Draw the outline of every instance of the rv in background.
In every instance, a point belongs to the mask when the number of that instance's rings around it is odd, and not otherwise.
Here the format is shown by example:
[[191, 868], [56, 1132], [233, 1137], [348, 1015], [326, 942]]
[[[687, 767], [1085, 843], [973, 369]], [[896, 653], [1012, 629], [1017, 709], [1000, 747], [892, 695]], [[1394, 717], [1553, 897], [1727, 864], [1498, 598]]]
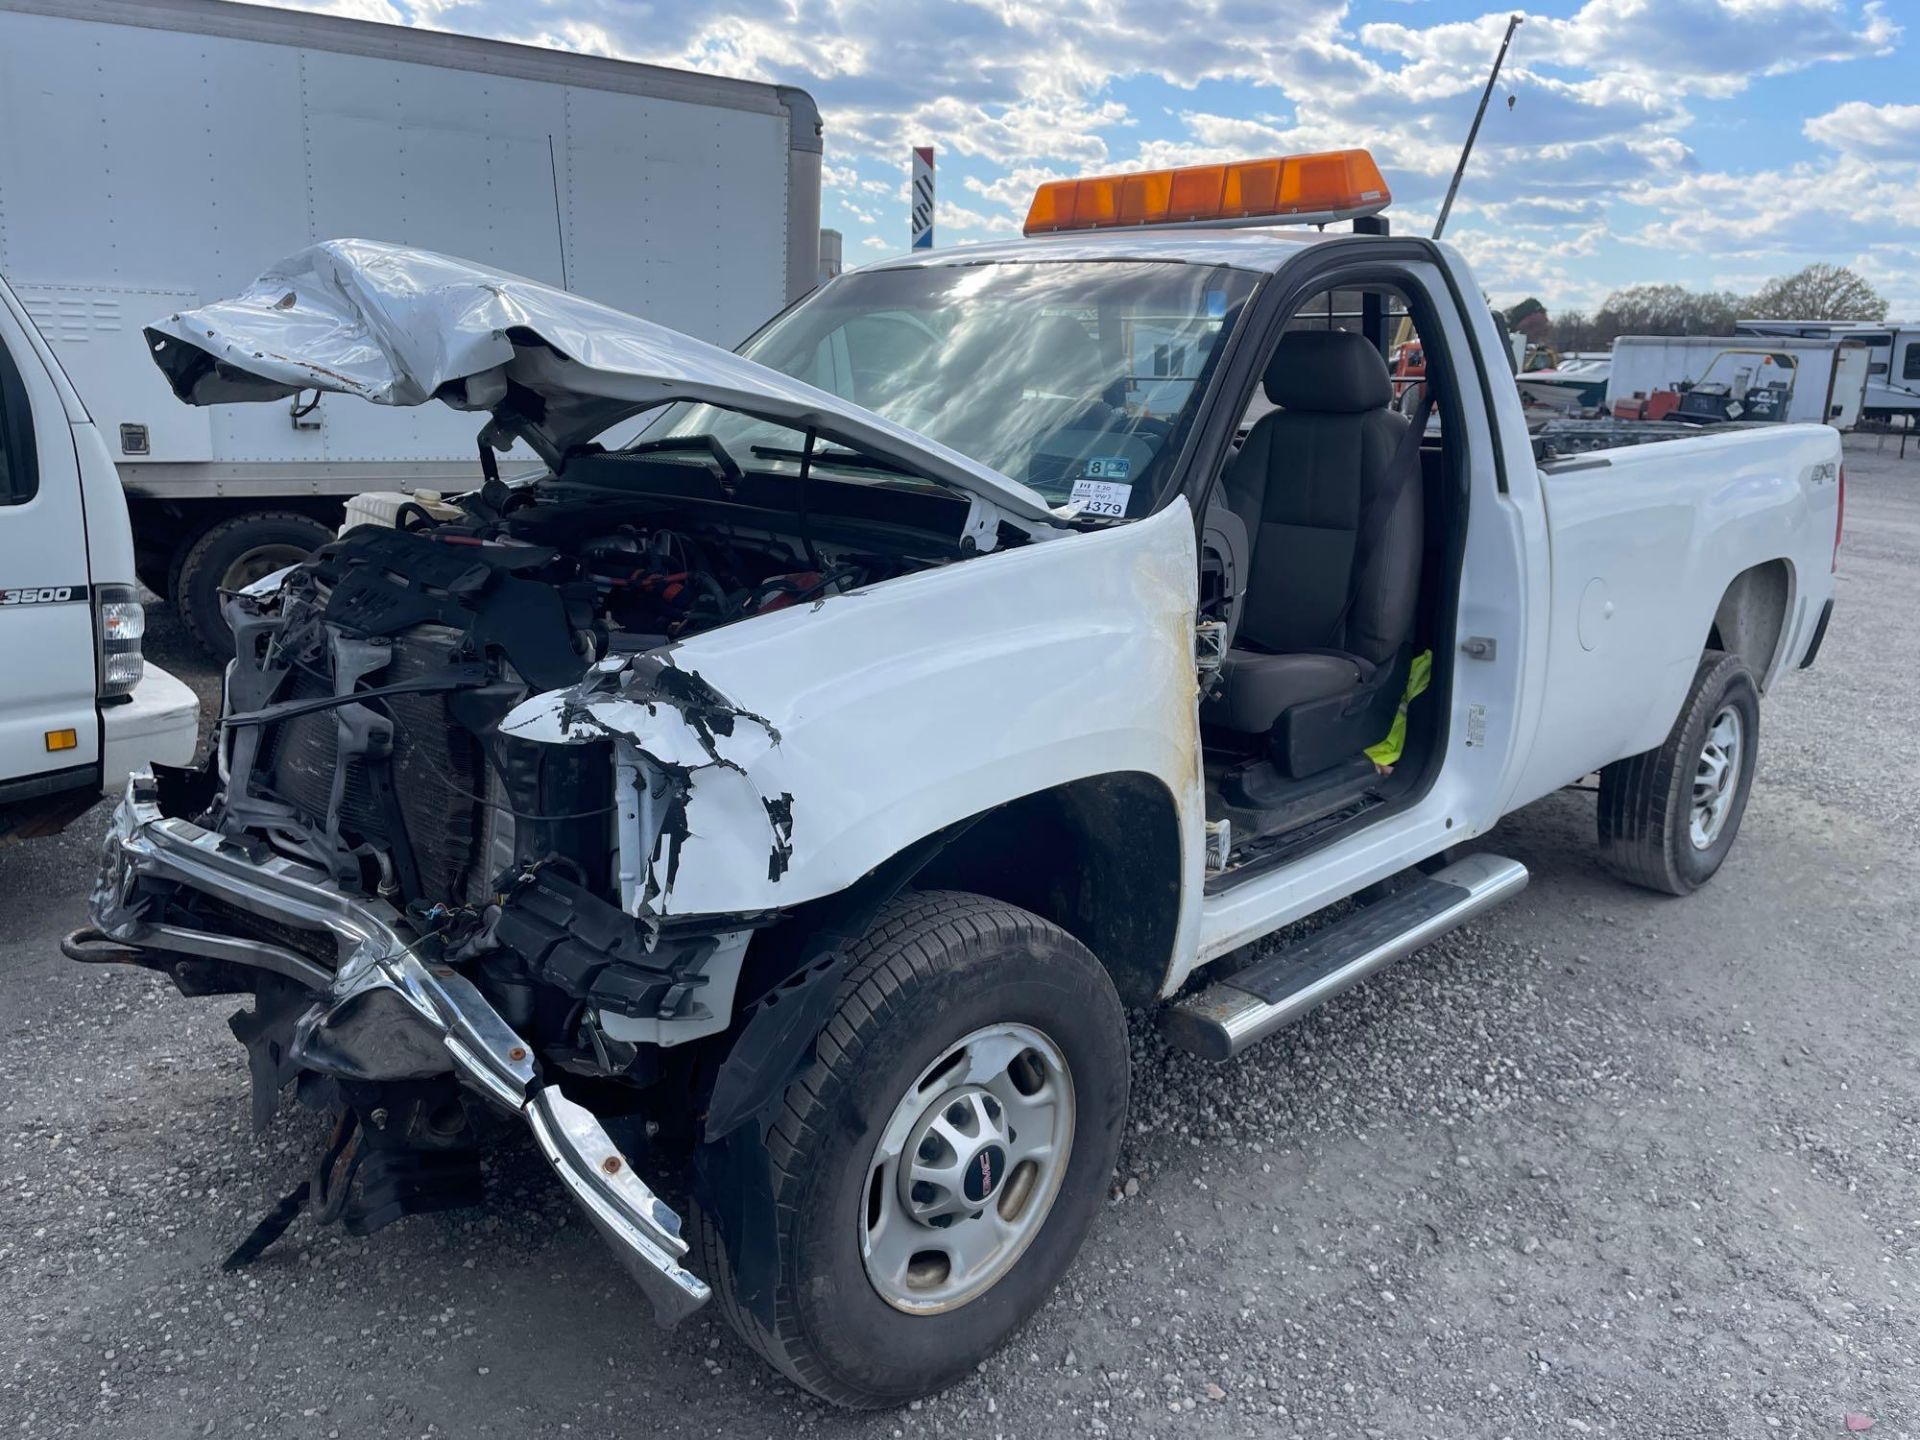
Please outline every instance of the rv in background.
[[1868, 375], [1864, 404], [1864, 418], [1883, 422], [1901, 415], [1920, 419], [1920, 321], [1841, 321], [1737, 320], [1735, 330], [1742, 335], [1845, 339], [1855, 340], [1868, 348]]
[[1624, 336], [1615, 340], [1607, 398], [1610, 412], [1617, 415], [1663, 393], [1674, 397], [1673, 419], [1703, 423], [1731, 421], [1825, 423], [1843, 431], [1851, 429], [1862, 417], [1869, 351], [1854, 340], [1783, 337]]
[[[821, 133], [816, 105], [802, 90], [416, 29], [208, 0], [0, 0], [0, 92], [10, 124], [0, 128], [0, 264], [99, 427], [128, 497], [141, 581], [172, 602], [203, 646], [229, 648], [219, 596], [293, 562], [337, 530], [347, 497], [367, 491], [467, 490], [481, 481], [472, 423], [464, 415], [358, 404], [310, 392], [273, 406], [182, 407], [147, 354], [142, 327], [247, 286], [264, 257], [336, 237], [392, 241], [449, 253], [563, 288], [729, 348], [818, 282]], [[535, 458], [518, 449], [503, 462], [526, 469]]]

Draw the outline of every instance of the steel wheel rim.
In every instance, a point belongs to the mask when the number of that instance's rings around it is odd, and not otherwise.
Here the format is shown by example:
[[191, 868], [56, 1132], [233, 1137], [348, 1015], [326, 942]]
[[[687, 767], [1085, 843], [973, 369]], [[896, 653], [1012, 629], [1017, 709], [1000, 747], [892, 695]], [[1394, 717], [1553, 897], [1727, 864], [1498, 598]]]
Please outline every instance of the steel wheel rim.
[[282, 542], [275, 542], [254, 547], [244, 552], [229, 565], [223, 575], [219, 589], [237, 591], [282, 569], [305, 561], [311, 552], [296, 545]]
[[1012, 1269], [1043, 1226], [1061, 1188], [1075, 1133], [1072, 1075], [1057, 1044], [1032, 1026], [1008, 1023], [982, 1027], [945, 1048], [898, 1100], [869, 1161], [858, 1221], [863, 1264], [876, 1293], [894, 1308], [914, 1315], [954, 1310], [986, 1292]]
[[1700, 753], [1693, 782], [1689, 834], [1695, 850], [1711, 849], [1723, 832], [1737, 792], [1744, 748], [1744, 723], [1736, 706], [1726, 704], [1714, 715]]

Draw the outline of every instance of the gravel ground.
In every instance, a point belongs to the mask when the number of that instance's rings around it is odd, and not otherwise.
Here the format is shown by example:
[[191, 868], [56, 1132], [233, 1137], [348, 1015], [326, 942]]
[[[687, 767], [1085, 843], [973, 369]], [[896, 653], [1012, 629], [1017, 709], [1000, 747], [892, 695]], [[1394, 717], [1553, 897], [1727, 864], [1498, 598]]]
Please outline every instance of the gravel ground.
[[[1735, 855], [1712, 886], [1683, 903], [1630, 891], [1593, 872], [1591, 796], [1563, 792], [1510, 819], [1488, 843], [1534, 870], [1522, 899], [1328, 1006], [1235, 1064], [1216, 1069], [1174, 1053], [1136, 1022], [1134, 1104], [1119, 1190], [1059, 1294], [978, 1376], [908, 1411], [848, 1417], [779, 1383], [712, 1318], [665, 1334], [525, 1146], [497, 1156], [485, 1209], [407, 1220], [363, 1241], [299, 1226], [254, 1268], [227, 1276], [217, 1261], [302, 1172], [320, 1138], [312, 1116], [284, 1114], [263, 1141], [247, 1133], [244, 1053], [224, 1029], [230, 1002], [185, 1002], [156, 976], [67, 965], [54, 942], [80, 915], [102, 811], [59, 840], [0, 851], [10, 921], [0, 947], [0, 1432], [37, 1436], [557, 1436], [580, 1431], [747, 1436], [1537, 1436], [1825, 1436], [1866, 1415], [1878, 1436], [1920, 1435], [1920, 1121], [1913, 913], [1920, 765], [1911, 738], [1920, 578], [1920, 458], [1900, 463], [1868, 442], [1851, 448], [1841, 610], [1819, 665], [1766, 705], [1761, 775]], [[158, 625], [154, 651], [212, 693], [211, 677]]]

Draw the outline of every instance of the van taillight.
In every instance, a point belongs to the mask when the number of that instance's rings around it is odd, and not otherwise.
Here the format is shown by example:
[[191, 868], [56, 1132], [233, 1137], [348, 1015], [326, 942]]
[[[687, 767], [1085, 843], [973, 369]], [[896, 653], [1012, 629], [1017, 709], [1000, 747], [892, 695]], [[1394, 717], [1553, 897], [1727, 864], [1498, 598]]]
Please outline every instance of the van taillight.
[[1840, 547], [1844, 523], [1845, 499], [1845, 473], [1843, 464], [1838, 467], [1837, 490], [1836, 522], [1831, 569], [1833, 573], [1837, 573], [1838, 563], [1838, 552]]
[[95, 624], [97, 651], [98, 696], [104, 700], [130, 696], [143, 674], [142, 640], [144, 632], [144, 610], [133, 587], [124, 585], [103, 585], [95, 587]]

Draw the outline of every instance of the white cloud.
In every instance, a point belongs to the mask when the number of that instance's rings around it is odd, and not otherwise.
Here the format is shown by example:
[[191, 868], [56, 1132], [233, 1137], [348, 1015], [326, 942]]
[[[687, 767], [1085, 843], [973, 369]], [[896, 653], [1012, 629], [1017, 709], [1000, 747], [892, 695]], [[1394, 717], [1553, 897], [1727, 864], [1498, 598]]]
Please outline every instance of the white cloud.
[[[1588, 72], [1612, 86], [1627, 86], [1662, 97], [1734, 95], [1758, 77], [1788, 73], [1817, 64], [1888, 53], [1901, 34], [1879, 0], [1855, 8], [1841, 0], [1587, 0], [1569, 17], [1529, 16], [1513, 40], [1511, 64]], [[1402, 73], [1409, 83], [1431, 84], [1483, 79], [1507, 21], [1502, 11], [1473, 20], [1422, 27], [1398, 23], [1370, 24], [1359, 30], [1364, 45], [1404, 56], [1414, 63]]]
[[1876, 287], [1891, 303], [1890, 317], [1899, 320], [1920, 320], [1920, 240], [1902, 244], [1875, 244], [1860, 252], [1846, 263]]
[[1862, 101], [1849, 101], [1829, 112], [1809, 119], [1802, 129], [1809, 138], [1850, 156], [1920, 163], [1920, 105], [1904, 104], [1873, 105]]
[[936, 236], [943, 231], [982, 232], [989, 234], [1019, 234], [1021, 227], [1021, 219], [999, 213], [985, 213], [937, 199], [935, 215]]
[[[941, 236], [982, 238], [1016, 231], [1037, 183], [1061, 175], [1363, 144], [1374, 150], [1393, 187], [1396, 229], [1424, 230], [1435, 216], [1509, 12], [1490, 3], [1477, 17], [1431, 24], [1424, 5], [1364, 24], [1351, 0], [564, 0], [312, 0], [306, 6], [461, 31], [803, 86], [817, 97], [826, 121], [825, 202], [854, 245], [890, 253], [905, 230], [904, 148], [931, 141], [941, 150]], [[1846, 63], [1889, 54], [1920, 0], [1552, 0], [1556, 15], [1530, 14], [1518, 31], [1449, 228], [1489, 285], [1593, 301], [1613, 283], [1674, 277], [1693, 284], [1857, 255], [1892, 287], [1920, 242], [1920, 106], [1845, 85]], [[1836, 78], [1811, 119], [1767, 113], [1769, 103], [1804, 104], [1805, 80], [1767, 92], [1768, 78], [1825, 65]], [[1720, 126], [1771, 137], [1730, 169], [1707, 169], [1700, 155], [1726, 153]], [[1802, 153], [1808, 141], [1822, 149], [1821, 161], [1769, 158]]]
[[1508, 232], [1464, 231], [1448, 237], [1467, 259], [1480, 285], [1491, 294], [1518, 299], [1525, 295], [1551, 297], [1549, 309], [1596, 308], [1611, 286], [1594, 282], [1584, 265], [1608, 239], [1604, 226], [1596, 225], [1568, 232], [1558, 241], [1545, 241]]

